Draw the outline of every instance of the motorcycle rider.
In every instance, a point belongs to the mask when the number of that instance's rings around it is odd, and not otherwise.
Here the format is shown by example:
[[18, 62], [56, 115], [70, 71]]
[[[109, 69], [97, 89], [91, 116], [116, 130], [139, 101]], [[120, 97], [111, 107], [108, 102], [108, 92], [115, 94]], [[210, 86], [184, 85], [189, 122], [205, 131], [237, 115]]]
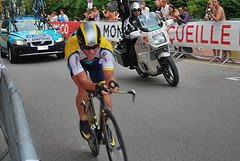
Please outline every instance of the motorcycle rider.
[[124, 28], [123, 32], [125, 44], [126, 44], [126, 51], [130, 51], [129, 52], [127, 57], [129, 58], [128, 61], [130, 61], [126, 64], [129, 64], [130, 68], [130, 69], [134, 69], [135, 66], [137, 66], [137, 59], [134, 47], [134, 45], [137, 39], [130, 39], [130, 33], [137, 30], [138, 29], [134, 27], [133, 23], [136, 18], [141, 15], [141, 7], [139, 3], [137, 2], [135, 2], [131, 4], [130, 9], [131, 13], [130, 17], [125, 20], [124, 23]]

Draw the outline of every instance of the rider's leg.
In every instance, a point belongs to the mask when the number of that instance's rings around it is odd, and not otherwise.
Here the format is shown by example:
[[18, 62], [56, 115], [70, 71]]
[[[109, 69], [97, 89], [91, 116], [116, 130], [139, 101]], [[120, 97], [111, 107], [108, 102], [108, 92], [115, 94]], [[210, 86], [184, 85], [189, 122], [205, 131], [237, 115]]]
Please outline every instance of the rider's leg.
[[76, 97], [76, 104], [80, 118], [80, 120], [85, 120], [87, 119], [84, 111], [84, 107], [81, 102], [84, 100], [87, 100], [88, 96], [87, 98], [87, 92], [81, 88], [79, 86], [78, 88], [78, 93]]
[[78, 81], [77, 81], [73, 78], [74, 81], [78, 88], [78, 93], [76, 97], [76, 104], [80, 118], [80, 132], [83, 138], [88, 139], [91, 137], [90, 132], [90, 127], [88, 123], [87, 118], [85, 114], [84, 107], [81, 102], [84, 100], [87, 100], [88, 96], [87, 92], [82, 88]]

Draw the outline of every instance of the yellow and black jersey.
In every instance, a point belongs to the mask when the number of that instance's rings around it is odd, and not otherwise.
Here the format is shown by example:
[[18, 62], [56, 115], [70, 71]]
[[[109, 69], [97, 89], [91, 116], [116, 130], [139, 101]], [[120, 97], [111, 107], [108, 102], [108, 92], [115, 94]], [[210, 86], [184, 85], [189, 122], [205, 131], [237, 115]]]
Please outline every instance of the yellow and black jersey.
[[[72, 75], [76, 75], [86, 70], [92, 70], [96, 69], [96, 65], [97, 63], [100, 68], [103, 68], [100, 70], [113, 70], [113, 63], [114, 59], [112, 54], [113, 50], [111, 43], [105, 38], [106, 37], [101, 36], [100, 46], [96, 53], [95, 58], [94, 60], [88, 61], [87, 57], [82, 51], [79, 45], [78, 40], [76, 35], [73, 35], [67, 42], [65, 46], [65, 58], [67, 59], [68, 63], [68, 69], [70, 70], [71, 74]], [[99, 75], [98, 75], [94, 77], [103, 77]]]

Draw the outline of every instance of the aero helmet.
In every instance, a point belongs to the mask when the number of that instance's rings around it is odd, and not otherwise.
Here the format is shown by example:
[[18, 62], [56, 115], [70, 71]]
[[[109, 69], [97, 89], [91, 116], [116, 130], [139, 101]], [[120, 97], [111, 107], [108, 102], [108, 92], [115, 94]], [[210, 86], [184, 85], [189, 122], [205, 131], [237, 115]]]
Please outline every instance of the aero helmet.
[[95, 23], [91, 22], [83, 22], [79, 27], [77, 30], [77, 37], [79, 41], [79, 44], [84, 46], [88, 46], [93, 47], [91, 46], [99, 45], [100, 43], [101, 33], [99, 28]]

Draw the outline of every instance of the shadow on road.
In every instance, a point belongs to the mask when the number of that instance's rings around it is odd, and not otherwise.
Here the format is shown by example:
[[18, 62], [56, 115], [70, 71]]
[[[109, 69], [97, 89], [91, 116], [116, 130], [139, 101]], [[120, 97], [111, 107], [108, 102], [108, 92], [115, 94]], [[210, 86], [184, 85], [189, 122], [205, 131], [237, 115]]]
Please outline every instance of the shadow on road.
[[146, 86], [159, 87], [168, 88], [172, 86], [169, 86], [165, 79], [163, 75], [160, 75], [155, 77], [151, 77], [143, 78], [139, 76], [136, 74], [137, 75], [129, 76], [124, 75], [120, 76], [118, 75], [116, 79], [121, 82], [127, 82], [127, 84], [131, 85], [129, 86], [136, 85]]
[[[29, 56], [19, 57], [19, 61], [16, 63], [14, 64], [24, 64], [39, 63], [43, 63], [56, 61], [61, 60], [63, 59], [57, 59], [56, 56], [50, 55], [38, 55], [36, 56]], [[9, 62], [10, 63], [7, 59], [9, 58], [7, 58], [5, 62]]]

